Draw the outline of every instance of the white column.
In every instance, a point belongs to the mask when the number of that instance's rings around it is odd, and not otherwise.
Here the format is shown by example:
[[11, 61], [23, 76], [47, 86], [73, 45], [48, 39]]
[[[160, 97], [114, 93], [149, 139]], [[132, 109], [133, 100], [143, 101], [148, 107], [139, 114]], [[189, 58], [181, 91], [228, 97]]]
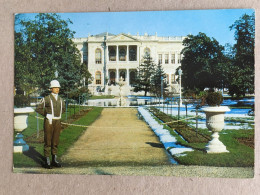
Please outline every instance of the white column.
[[106, 84], [108, 84], [109, 80], [110, 80], [108, 72], [108, 69], [106, 69], [106, 78], [108, 79]]
[[179, 82], [180, 88], [180, 106], [182, 106], [182, 96], [181, 95], [182, 91], [181, 86], [182, 88], [181, 83], [181, 73], [179, 76], [179, 80], [180, 84]]
[[139, 62], [139, 48], [137, 44], [137, 54], [136, 52], [137, 58], [137, 62]]
[[129, 70], [130, 69], [127, 69], [127, 78], [126, 79], [128, 87], [130, 83]]
[[108, 47], [107, 45], [105, 56], [106, 54], [106, 63], [108, 64], [109, 63], [108, 52]]
[[119, 82], [119, 69], [117, 67], [116, 72], [116, 82]]

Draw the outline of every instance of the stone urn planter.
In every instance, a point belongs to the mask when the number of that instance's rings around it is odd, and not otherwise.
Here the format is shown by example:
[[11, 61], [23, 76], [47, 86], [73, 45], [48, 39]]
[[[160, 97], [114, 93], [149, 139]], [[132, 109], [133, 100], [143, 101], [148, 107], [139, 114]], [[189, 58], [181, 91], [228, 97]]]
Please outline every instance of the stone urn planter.
[[35, 112], [34, 111], [31, 107], [27, 107], [25, 108], [14, 108], [14, 130], [16, 134], [15, 138], [17, 139], [14, 142], [14, 152], [17, 153], [21, 153], [29, 150], [29, 147], [23, 139], [23, 137], [22, 133], [28, 126], [28, 117], [29, 113]]
[[224, 113], [231, 110], [226, 106], [219, 106], [223, 101], [223, 97], [220, 93], [216, 92], [209, 92], [206, 98], [206, 101], [209, 106], [209, 107], [202, 108], [202, 111], [204, 111], [206, 115], [206, 125], [209, 130], [213, 132], [212, 137], [213, 139], [207, 144], [206, 149], [207, 153], [222, 153], [229, 152], [226, 148], [226, 146], [218, 139], [219, 137], [219, 133], [224, 127]]

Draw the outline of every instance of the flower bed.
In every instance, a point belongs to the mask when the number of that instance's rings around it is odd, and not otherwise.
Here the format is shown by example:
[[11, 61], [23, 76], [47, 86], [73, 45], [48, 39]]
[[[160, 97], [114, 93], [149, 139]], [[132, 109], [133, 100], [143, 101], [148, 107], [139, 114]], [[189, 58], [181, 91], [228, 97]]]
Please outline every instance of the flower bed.
[[205, 135], [195, 131], [196, 130], [190, 127], [185, 123], [180, 121], [181, 122], [176, 122], [177, 120], [170, 116], [162, 112], [155, 108], [151, 108], [150, 110], [157, 118], [166, 123], [169, 122], [173, 122], [168, 124], [169, 127], [176, 130], [176, 132], [182, 136], [187, 142], [192, 143], [206, 143], [211, 139], [209, 135]]

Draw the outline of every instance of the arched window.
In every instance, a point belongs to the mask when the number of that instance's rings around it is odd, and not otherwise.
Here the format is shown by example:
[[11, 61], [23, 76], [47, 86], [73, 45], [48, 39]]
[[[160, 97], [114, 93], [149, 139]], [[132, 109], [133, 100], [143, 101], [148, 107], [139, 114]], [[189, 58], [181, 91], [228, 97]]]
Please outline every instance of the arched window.
[[135, 84], [136, 76], [136, 71], [131, 71], [130, 74], [130, 85], [131, 85]]
[[182, 57], [180, 53], [178, 55], [178, 63], [181, 63], [181, 59]]
[[98, 70], [95, 74], [96, 85], [97, 84], [101, 84], [101, 72], [99, 71]]
[[115, 80], [116, 76], [115, 71], [111, 71], [110, 74], [110, 85], [115, 85]]
[[176, 79], [175, 74], [171, 74], [171, 84], [176, 84]]
[[175, 64], [175, 54], [171, 54], [171, 64]]
[[119, 75], [119, 79], [120, 78], [122, 77], [124, 82], [126, 77], [125, 71], [121, 71]]
[[144, 56], [150, 56], [150, 49], [146, 47], [144, 50]]
[[166, 74], [166, 83], [169, 84], [169, 76], [170, 75]]
[[165, 64], [168, 64], [169, 62], [169, 54], [165, 54]]
[[97, 48], [99, 49], [96, 49], [95, 54], [95, 60], [96, 64], [101, 64], [102, 60], [102, 54], [101, 49]]
[[158, 64], [162, 64], [162, 54], [158, 54]]

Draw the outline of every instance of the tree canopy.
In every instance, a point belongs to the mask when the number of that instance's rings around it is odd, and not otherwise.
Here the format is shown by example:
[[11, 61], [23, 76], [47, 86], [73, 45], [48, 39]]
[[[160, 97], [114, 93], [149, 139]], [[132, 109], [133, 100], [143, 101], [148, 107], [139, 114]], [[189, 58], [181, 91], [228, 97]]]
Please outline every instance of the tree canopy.
[[254, 58], [255, 36], [255, 18], [254, 13], [250, 16], [245, 13], [240, 19], [235, 21], [233, 25], [230, 26], [230, 30], [235, 30], [235, 36], [236, 43], [234, 44], [232, 53], [231, 57], [232, 63], [229, 69], [229, 92], [233, 97], [233, 95], [240, 96], [245, 96], [246, 93], [254, 93]]
[[[161, 64], [155, 64], [152, 58], [149, 54], [143, 57], [143, 61], [138, 68], [137, 77], [135, 80], [134, 91], [136, 92], [141, 91], [145, 91], [144, 95], [146, 96], [148, 92], [155, 94], [158, 98], [167, 93], [166, 92], [167, 84], [165, 80], [166, 76], [166, 75]], [[161, 94], [161, 80], [163, 77], [163, 93], [165, 94]]]
[[188, 90], [198, 90], [202, 91], [206, 88], [222, 88], [223, 84], [224, 75], [223, 74], [223, 53], [224, 47], [220, 45], [216, 39], [207, 37], [206, 34], [200, 32], [198, 35], [189, 35], [183, 42], [184, 47], [182, 51], [183, 57], [181, 62], [182, 66], [183, 74], [183, 78], [182, 76], [184, 88]]
[[230, 95], [239, 97], [240, 96], [245, 96], [246, 93], [254, 94], [254, 58], [255, 36], [255, 18], [254, 13], [250, 16], [245, 13], [240, 19], [235, 21], [234, 24], [230, 26], [230, 30], [235, 30], [234, 37], [236, 41], [235, 45], [226, 44], [224, 47], [219, 44], [216, 39], [207, 37], [205, 33], [200, 33], [197, 35], [188, 35], [186, 39], [183, 42], [184, 48], [182, 51], [183, 57], [181, 62], [183, 71], [183, 84], [185, 89], [188, 90], [202, 91], [206, 88], [228, 88]]
[[58, 80], [62, 86], [61, 93], [65, 93], [74, 90], [80, 86], [80, 80], [87, 75], [90, 76], [85, 71], [82, 76], [81, 70], [82, 68], [80, 52], [72, 40], [75, 32], [71, 31], [68, 26], [72, 22], [68, 19], [67, 21], [63, 20], [56, 14], [38, 14], [34, 20], [19, 19], [19, 13], [16, 17], [16, 23], [20, 28], [15, 28], [15, 87], [26, 92], [27, 95], [34, 92], [36, 89], [43, 94], [48, 89], [50, 81], [54, 79]]

